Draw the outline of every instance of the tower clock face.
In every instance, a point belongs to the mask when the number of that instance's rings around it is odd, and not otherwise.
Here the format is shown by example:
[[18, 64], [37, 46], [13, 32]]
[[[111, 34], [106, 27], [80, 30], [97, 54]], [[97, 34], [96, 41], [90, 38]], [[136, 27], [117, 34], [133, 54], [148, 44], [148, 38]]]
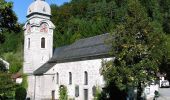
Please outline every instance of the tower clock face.
[[42, 32], [47, 33], [48, 31], [48, 25], [45, 23], [43, 23], [40, 28], [40, 32]]

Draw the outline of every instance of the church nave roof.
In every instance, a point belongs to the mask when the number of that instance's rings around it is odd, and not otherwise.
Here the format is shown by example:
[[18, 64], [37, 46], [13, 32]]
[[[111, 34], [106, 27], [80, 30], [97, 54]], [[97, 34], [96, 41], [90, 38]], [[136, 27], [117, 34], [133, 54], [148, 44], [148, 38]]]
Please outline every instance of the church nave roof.
[[70, 45], [61, 47], [55, 49], [53, 57], [50, 60], [35, 71], [34, 72], [35, 75], [40, 75], [46, 72], [50, 69], [57, 63], [71, 62], [76, 61], [88, 60], [93, 59], [97, 59], [110, 57], [109, 53], [111, 49], [111, 45], [110, 45], [106, 43], [110, 35], [107, 32], [106, 34], [98, 35], [96, 36], [83, 39], [81, 39], [77, 41]]

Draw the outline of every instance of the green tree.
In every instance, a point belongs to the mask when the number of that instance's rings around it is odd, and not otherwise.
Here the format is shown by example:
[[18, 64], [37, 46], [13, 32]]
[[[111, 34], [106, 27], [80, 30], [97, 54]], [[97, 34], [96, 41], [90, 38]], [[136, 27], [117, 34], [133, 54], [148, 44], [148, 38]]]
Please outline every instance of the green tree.
[[162, 20], [163, 28], [164, 32], [167, 32], [165, 33], [170, 34], [170, 29], [169, 31], [170, 25], [170, 1], [168, 0], [163, 0], [159, 1], [160, 3], [160, 7], [161, 13], [163, 17], [163, 22]]
[[15, 83], [12, 82], [11, 76], [8, 72], [7, 74], [7, 71], [4, 64], [3, 65], [1, 60], [0, 63], [0, 68], [1, 66], [0, 73], [0, 96], [1, 98], [0, 99], [5, 100], [9, 97], [12, 96], [13, 93], [15, 89], [15, 85], [16, 87]]
[[160, 24], [156, 21], [150, 21], [146, 12], [146, 10], [141, 4], [138, 0], [128, 0], [127, 5], [127, 13], [125, 18], [124, 23], [118, 25], [117, 27], [111, 36], [113, 38], [109, 39], [109, 43], [110, 42], [112, 46], [112, 50], [111, 54], [115, 57], [114, 60], [103, 62], [103, 74], [106, 81], [108, 87], [111, 84], [115, 84], [118, 89], [126, 92], [127, 93], [130, 88], [137, 88], [137, 100], [141, 100], [141, 96], [143, 91], [143, 88], [156, 78], [156, 74], [159, 70], [159, 66], [166, 52], [165, 40], [165, 36], [163, 32]]
[[18, 100], [25, 100], [26, 99], [26, 95], [27, 93], [26, 89], [22, 87], [18, 87], [15, 92], [15, 99]]
[[167, 35], [167, 44], [166, 42], [167, 46], [168, 53], [167, 54], [162, 61], [160, 68], [159, 66], [160, 71], [162, 74], [166, 74], [166, 79], [170, 81], [170, 35]]
[[5, 41], [5, 37], [4, 33], [7, 31], [12, 31], [19, 32], [21, 28], [20, 27], [18, 23], [17, 22], [17, 18], [15, 14], [12, 9], [12, 4], [11, 2], [7, 2], [4, 0], [0, 0], [0, 43], [3, 43]]
[[[114, 1], [102, 0], [104, 1], [98, 0], [93, 0], [95, 1], [87, 0], [77, 0], [73, 1], [70, 2], [59, 7], [55, 5], [51, 5], [52, 11], [52, 16], [53, 14], [52, 20], [54, 23], [56, 27], [56, 28], [54, 32], [54, 42], [54, 47], [56, 47], [70, 44], [74, 42], [79, 39], [97, 35], [102, 34], [107, 32], [117, 23], [114, 23], [119, 21], [118, 16], [119, 16], [123, 13], [119, 14], [119, 15], [117, 14], [121, 12], [115, 9], [117, 8], [116, 4]], [[113, 20], [116, 19], [117, 21]]]
[[[15, 14], [12, 9], [12, 5], [14, 5], [10, 2], [6, 2], [5, 0], [0, 0], [0, 48], [1, 46], [0, 51], [0, 55], [2, 56], [4, 52], [9, 52], [9, 47], [11, 51], [15, 49], [14, 48], [16, 48], [16, 44], [15, 46], [16, 41], [13, 39], [14, 41], [11, 43], [15, 45], [12, 50], [12, 48], [9, 44], [7, 47], [7, 45], [3, 43], [7, 42], [6, 43], [10, 41], [5, 41], [9, 39], [9, 38], [13, 38], [14, 37], [9, 37], [9, 34], [12, 33], [17, 33], [21, 30], [20, 26], [17, 22], [17, 18]], [[1, 66], [0, 73], [0, 97], [1, 97], [0, 99], [5, 100], [9, 98], [10, 97], [14, 96], [14, 93], [16, 85], [12, 80], [11, 78], [11, 74], [9, 73], [5, 67], [5, 66], [1, 61], [0, 68]], [[16, 38], [15, 38], [16, 40], [18, 39]]]

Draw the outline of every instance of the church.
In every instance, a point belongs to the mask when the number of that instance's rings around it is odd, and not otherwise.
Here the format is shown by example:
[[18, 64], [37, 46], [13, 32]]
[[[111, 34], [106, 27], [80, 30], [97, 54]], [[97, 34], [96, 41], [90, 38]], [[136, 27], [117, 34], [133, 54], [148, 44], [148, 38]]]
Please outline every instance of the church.
[[49, 4], [44, 1], [46, 0], [35, 0], [29, 7], [27, 13], [27, 20], [24, 26], [24, 72], [27, 76], [28, 85], [27, 94], [27, 98], [30, 98], [32, 100], [59, 100], [59, 90], [60, 86], [64, 86], [67, 88], [68, 100], [90, 100], [94, 99], [95, 93], [94, 93], [97, 87], [104, 88], [104, 83], [103, 76], [101, 75], [102, 59], [107, 60], [111, 59], [109, 52], [112, 46], [106, 45], [105, 41], [109, 36], [109, 34], [105, 34], [87, 38], [79, 40], [69, 45], [53, 49], [53, 36], [53, 32], [55, 28], [54, 24], [50, 20], [51, 14], [51, 10]]
[[[50, 21], [51, 15], [51, 9], [48, 3], [45, 2], [45, 0], [35, 0], [28, 8], [27, 13], [27, 20], [23, 28], [24, 30], [24, 55], [23, 70], [27, 77], [28, 88], [27, 89], [27, 97], [31, 100], [59, 100], [60, 95], [59, 92], [61, 87], [66, 87], [67, 90], [68, 100], [94, 100], [96, 93], [97, 89], [101, 89], [105, 86], [105, 82], [101, 74], [102, 66], [102, 60], [108, 61], [114, 58], [108, 53], [111, 51], [111, 46], [106, 43], [110, 36], [108, 33], [78, 40], [73, 43], [72, 44], [56, 48], [53, 48], [53, 32], [55, 28], [54, 24]], [[154, 98], [154, 92], [158, 90], [158, 84], [151, 84], [145, 87], [144, 94], [148, 100], [148, 98]], [[129, 97], [136, 97], [134, 91], [132, 89], [132, 94], [130, 91]]]

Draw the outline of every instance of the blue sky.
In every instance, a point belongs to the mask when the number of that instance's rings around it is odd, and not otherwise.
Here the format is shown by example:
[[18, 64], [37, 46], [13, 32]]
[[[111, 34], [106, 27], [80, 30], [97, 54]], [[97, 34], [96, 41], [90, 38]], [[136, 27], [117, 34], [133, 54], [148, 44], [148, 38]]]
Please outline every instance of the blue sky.
[[[26, 17], [27, 9], [32, 2], [34, 2], [34, 0], [5, 0], [8, 1], [12, 1], [14, 3], [13, 8], [13, 9], [16, 14], [18, 18], [18, 20], [20, 23], [24, 23], [26, 21]], [[44, 0], [50, 4], [54, 4], [61, 5], [65, 2], [69, 2], [71, 0]]]

